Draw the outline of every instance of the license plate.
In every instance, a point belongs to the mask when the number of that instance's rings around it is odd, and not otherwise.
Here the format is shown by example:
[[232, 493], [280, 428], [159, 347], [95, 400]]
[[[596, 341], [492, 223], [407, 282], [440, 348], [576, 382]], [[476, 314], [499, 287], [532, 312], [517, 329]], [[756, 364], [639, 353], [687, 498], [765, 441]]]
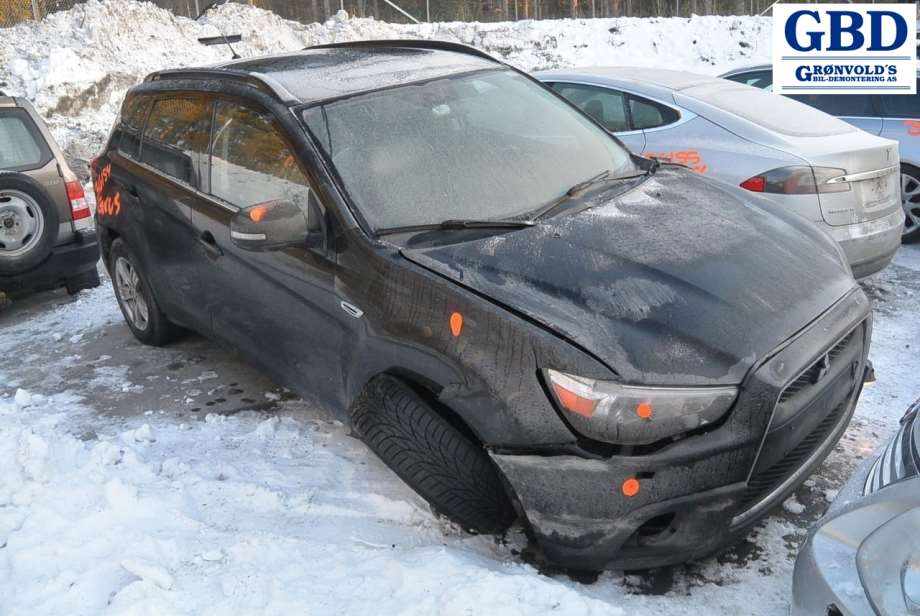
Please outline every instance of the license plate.
[[862, 186], [864, 207], [871, 209], [879, 206], [886, 205], [899, 200], [899, 191], [897, 174], [892, 173], [881, 177], [861, 182]]

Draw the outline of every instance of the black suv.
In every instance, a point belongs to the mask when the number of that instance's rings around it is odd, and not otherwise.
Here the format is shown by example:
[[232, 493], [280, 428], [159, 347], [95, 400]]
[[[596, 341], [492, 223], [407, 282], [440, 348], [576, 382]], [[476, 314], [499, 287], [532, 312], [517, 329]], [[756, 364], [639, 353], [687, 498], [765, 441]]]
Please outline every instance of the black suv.
[[447, 43], [390, 41], [334, 45], [207, 68], [158, 72], [130, 91], [104, 154], [94, 162], [100, 242], [128, 325], [142, 342], [161, 345], [181, 325], [238, 347], [291, 389], [334, 407], [381, 459], [440, 512], [477, 532], [500, 532], [522, 515], [549, 562], [582, 569], [652, 566], [694, 558], [729, 543], [804, 480], [844, 432], [861, 388], [870, 333], [869, 306], [834, 243], [814, 226], [745, 191], [706, 179], [684, 168], [635, 157], [590, 118], [526, 75], [472, 48]]
[[99, 252], [90, 206], [86, 200], [83, 187], [66, 162], [61, 151], [44, 122], [29, 101], [0, 93], [0, 297], [5, 293], [43, 290], [65, 285], [70, 294], [100, 285], [97, 267]]

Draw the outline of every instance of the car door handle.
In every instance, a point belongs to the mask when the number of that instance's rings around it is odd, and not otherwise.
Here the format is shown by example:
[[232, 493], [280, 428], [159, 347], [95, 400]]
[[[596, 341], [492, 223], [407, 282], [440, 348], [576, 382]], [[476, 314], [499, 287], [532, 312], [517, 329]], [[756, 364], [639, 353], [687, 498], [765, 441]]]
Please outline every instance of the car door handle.
[[213, 260], [217, 259], [223, 255], [223, 251], [218, 245], [212, 232], [208, 231], [203, 231], [199, 237], [199, 241], [204, 248], [208, 256]]

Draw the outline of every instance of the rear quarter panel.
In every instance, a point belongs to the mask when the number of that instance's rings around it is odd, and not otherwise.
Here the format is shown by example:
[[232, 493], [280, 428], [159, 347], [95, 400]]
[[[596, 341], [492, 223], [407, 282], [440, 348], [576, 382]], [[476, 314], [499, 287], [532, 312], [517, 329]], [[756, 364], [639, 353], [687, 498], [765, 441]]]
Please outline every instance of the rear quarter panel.
[[[646, 131], [646, 147], [642, 155], [657, 157], [684, 165], [699, 173], [737, 187], [744, 181], [763, 172], [783, 166], [806, 164], [804, 160], [773, 148], [744, 139], [701, 116], [668, 128]], [[781, 207], [813, 221], [820, 221], [822, 217], [817, 199], [810, 195], [763, 195]]]

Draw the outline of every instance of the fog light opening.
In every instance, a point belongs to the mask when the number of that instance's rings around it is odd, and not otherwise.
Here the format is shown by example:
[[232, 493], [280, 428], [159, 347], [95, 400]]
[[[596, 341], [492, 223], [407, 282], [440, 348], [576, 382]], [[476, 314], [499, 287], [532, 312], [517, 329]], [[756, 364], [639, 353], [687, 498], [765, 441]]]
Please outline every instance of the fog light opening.
[[663, 514], [650, 519], [645, 522], [637, 529], [636, 533], [640, 541], [647, 539], [656, 538], [665, 534], [672, 534], [675, 530], [671, 528], [676, 515], [673, 511], [672, 513]]

